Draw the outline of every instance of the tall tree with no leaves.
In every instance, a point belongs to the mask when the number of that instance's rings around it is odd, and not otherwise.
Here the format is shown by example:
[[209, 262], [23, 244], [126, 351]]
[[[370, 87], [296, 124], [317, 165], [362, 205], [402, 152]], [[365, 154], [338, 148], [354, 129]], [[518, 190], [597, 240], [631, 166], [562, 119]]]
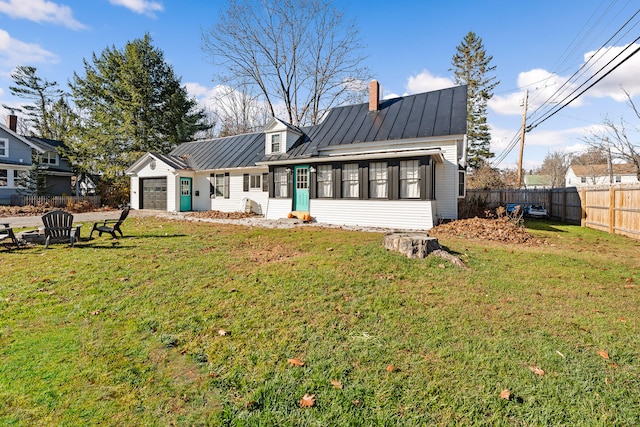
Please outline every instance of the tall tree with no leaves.
[[208, 54], [217, 70], [216, 77], [224, 84], [248, 93], [253, 92], [246, 85], [257, 89], [273, 116], [278, 115], [276, 104], [284, 104], [288, 122], [295, 125], [317, 124], [327, 110], [349, 99], [355, 93], [366, 90], [366, 86], [357, 82], [370, 79], [368, 71], [364, 66], [358, 30], [333, 5], [331, 0], [230, 0], [227, 8], [221, 12], [218, 23], [203, 34], [203, 51]]
[[568, 169], [571, 163], [572, 155], [563, 151], [556, 151], [547, 153], [542, 164], [537, 172], [542, 175], [545, 175], [549, 177], [552, 188], [563, 187], [565, 182], [565, 177]]
[[490, 75], [497, 68], [490, 64], [494, 57], [487, 54], [481, 38], [473, 32], [469, 32], [464, 38], [460, 45], [456, 46], [456, 52], [451, 62], [456, 84], [466, 84], [468, 88], [468, 95], [467, 106], [468, 110], [467, 131], [468, 144], [467, 151], [467, 161], [469, 166], [474, 169], [478, 169], [495, 155], [490, 150], [490, 131], [487, 121], [487, 104], [493, 95], [493, 90], [499, 83], [495, 76]]

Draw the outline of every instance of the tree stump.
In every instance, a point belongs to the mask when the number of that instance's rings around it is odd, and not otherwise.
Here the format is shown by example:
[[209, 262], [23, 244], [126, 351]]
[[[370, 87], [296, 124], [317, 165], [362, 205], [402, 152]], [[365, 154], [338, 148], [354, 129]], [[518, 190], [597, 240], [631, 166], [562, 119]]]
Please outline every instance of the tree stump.
[[415, 258], [424, 259], [429, 253], [441, 248], [437, 239], [438, 238], [430, 237], [425, 233], [400, 233], [392, 232], [385, 235], [383, 239], [383, 245], [386, 249], [396, 251], [410, 258]]
[[447, 260], [459, 268], [468, 268], [461, 259], [443, 249], [436, 238], [430, 237], [425, 233], [402, 233], [392, 232], [386, 234], [383, 239], [383, 245], [386, 249], [396, 251], [410, 258], [417, 258], [422, 259], [431, 254]]

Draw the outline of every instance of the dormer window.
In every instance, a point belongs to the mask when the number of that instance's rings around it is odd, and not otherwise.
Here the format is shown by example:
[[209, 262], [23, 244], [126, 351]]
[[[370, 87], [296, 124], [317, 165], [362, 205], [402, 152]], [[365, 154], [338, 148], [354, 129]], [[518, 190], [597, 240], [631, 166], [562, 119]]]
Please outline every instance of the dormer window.
[[8, 157], [8, 139], [3, 138], [1, 139], [0, 140], [0, 157]]
[[281, 134], [277, 133], [278, 134], [272, 134], [271, 137], [271, 153], [279, 153], [282, 151], [281, 148]]
[[42, 162], [45, 164], [57, 165], [58, 163], [57, 155], [56, 153], [51, 151], [48, 151], [42, 154]]

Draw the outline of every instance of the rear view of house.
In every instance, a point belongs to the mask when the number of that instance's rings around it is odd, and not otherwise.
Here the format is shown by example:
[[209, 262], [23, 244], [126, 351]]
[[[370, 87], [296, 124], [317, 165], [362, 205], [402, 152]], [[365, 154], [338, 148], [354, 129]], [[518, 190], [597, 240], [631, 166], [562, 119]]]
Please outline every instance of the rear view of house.
[[126, 171], [131, 177], [131, 206], [136, 209], [161, 209], [171, 211], [210, 210], [232, 211], [249, 209], [271, 219], [283, 218], [292, 213], [298, 216], [309, 215], [321, 223], [411, 229], [430, 229], [440, 220], [457, 218], [457, 200], [465, 193], [465, 160], [467, 87], [462, 86], [380, 101], [379, 83], [372, 81], [370, 87], [370, 103], [333, 108], [319, 125], [297, 128], [274, 117], [261, 132], [211, 140], [182, 143], [167, 156], [148, 152]]

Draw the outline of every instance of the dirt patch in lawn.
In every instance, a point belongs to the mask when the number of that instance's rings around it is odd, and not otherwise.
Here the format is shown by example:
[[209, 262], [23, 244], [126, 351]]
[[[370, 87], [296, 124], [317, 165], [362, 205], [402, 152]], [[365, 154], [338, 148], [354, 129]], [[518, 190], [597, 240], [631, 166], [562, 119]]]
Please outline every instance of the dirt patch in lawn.
[[430, 230], [428, 234], [433, 237], [444, 238], [448, 237], [474, 239], [517, 244], [535, 245], [544, 244], [544, 240], [535, 237], [526, 231], [518, 222], [506, 216], [495, 218], [474, 218], [458, 220], [439, 225]]

